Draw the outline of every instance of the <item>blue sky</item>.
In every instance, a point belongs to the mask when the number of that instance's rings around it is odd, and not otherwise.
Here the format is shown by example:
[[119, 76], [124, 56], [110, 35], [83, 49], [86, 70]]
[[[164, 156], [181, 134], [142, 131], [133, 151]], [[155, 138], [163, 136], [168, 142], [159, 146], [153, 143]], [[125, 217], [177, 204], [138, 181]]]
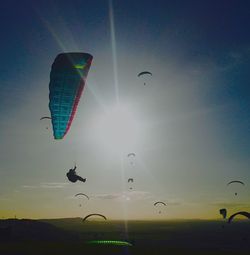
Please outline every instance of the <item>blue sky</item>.
[[[115, 218], [157, 218], [152, 203], [157, 200], [163, 200], [169, 204], [162, 218], [217, 217], [219, 206], [227, 204], [248, 208], [249, 186], [250, 125], [249, 106], [250, 24], [249, 1], [160, 1], [130, 1], [113, 0], [111, 9], [110, 1], [93, 1], [3, 1], [0, 22], [1, 29], [0, 110], [2, 118], [0, 124], [0, 184], [1, 214], [6, 217], [17, 214], [21, 217], [60, 217], [81, 216], [87, 212], [80, 210], [72, 196], [77, 192], [85, 192], [93, 198], [88, 206], [90, 212], [97, 210]], [[94, 58], [87, 80], [87, 86], [80, 102], [76, 116], [69, 133], [63, 141], [53, 141], [52, 130], [46, 130], [45, 124], [39, 121], [40, 117], [49, 114], [48, 103], [48, 88], [51, 65], [58, 53], [75, 51], [91, 53]], [[136, 163], [133, 168], [128, 164], [125, 151], [118, 155], [120, 145], [111, 143], [112, 133], [107, 137], [97, 127], [104, 127], [107, 123], [105, 112], [112, 112], [118, 96], [120, 104], [126, 108], [133, 117], [138, 132], [136, 136], [125, 134], [126, 142], [136, 154]], [[77, 161], [79, 172], [89, 180], [86, 185], [66, 183], [65, 172]], [[237, 199], [225, 184], [234, 178], [243, 180], [246, 184]], [[154, 76], [147, 81], [147, 87], [137, 76], [139, 71], [150, 70]], [[112, 131], [117, 122], [126, 122], [125, 115], [116, 120], [117, 115], [111, 115], [107, 128]], [[133, 193], [128, 192], [126, 179], [133, 176], [135, 180]], [[110, 10], [113, 10], [114, 41], [112, 35]], [[117, 208], [116, 214], [110, 210], [111, 206]], [[66, 210], [56, 210], [68, 206]]]

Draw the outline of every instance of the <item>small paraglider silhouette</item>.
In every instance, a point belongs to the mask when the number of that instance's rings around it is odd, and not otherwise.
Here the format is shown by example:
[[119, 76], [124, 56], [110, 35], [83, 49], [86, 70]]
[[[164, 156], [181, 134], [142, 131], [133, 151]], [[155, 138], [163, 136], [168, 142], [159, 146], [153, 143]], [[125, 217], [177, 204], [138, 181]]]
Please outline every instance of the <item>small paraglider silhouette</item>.
[[[43, 116], [45, 117], [41, 117], [40, 120], [42, 120], [46, 119], [51, 120], [51, 117]], [[46, 126], [47, 131], [48, 130], [48, 126]]]
[[[129, 182], [133, 183], [134, 181], [134, 179], [133, 178], [129, 178], [128, 180], [128, 184]], [[130, 190], [132, 190], [132, 187], [130, 187]]]
[[[89, 198], [86, 194], [82, 193], [79, 193], [74, 196], [76, 197], [81, 196], [86, 197], [89, 201]], [[79, 204], [79, 207], [83, 206], [81, 205], [83, 204]]]
[[127, 156], [129, 160], [129, 162], [131, 166], [135, 165], [135, 160], [136, 154], [132, 152], [130, 153], [128, 153]]
[[[232, 181], [231, 180], [228, 184], [227, 182], [227, 186], [228, 186], [232, 184], [237, 183], [242, 185], [245, 186], [245, 185], [242, 181], [236, 180]], [[239, 195], [237, 194], [239, 193], [235, 192], [235, 196]]]
[[[151, 75], [152, 77], [152, 73], [148, 71], [144, 71], [142, 72], [141, 72], [137, 75], [138, 77], [146, 75]], [[146, 84], [146, 82], [144, 82], [144, 87]]]
[[[159, 202], [155, 202], [154, 205], [155, 206], [160, 205], [162, 205], [166, 206], [166, 203], [165, 203], [161, 201], [157, 201]], [[161, 214], [161, 210], [160, 209], [158, 213]]]
[[226, 219], [227, 213], [227, 209], [223, 208], [224, 209], [220, 209], [219, 211], [223, 218], [224, 219]]
[[78, 181], [86, 182], [86, 178], [82, 178], [81, 176], [77, 175], [75, 169], [76, 171], [76, 164], [74, 168], [69, 170], [66, 175], [69, 181], [73, 182], [74, 184], [77, 180]]

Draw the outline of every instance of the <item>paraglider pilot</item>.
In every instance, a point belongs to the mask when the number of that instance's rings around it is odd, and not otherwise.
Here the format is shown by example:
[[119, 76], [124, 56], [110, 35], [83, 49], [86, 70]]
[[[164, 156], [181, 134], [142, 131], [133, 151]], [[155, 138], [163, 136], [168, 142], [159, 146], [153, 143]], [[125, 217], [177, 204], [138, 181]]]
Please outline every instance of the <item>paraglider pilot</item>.
[[82, 178], [82, 177], [76, 174], [76, 167], [77, 169], [76, 164], [73, 169], [69, 169], [69, 170], [66, 175], [69, 181], [73, 182], [74, 183], [79, 180], [80, 181], [85, 182], [86, 180], [86, 178]]

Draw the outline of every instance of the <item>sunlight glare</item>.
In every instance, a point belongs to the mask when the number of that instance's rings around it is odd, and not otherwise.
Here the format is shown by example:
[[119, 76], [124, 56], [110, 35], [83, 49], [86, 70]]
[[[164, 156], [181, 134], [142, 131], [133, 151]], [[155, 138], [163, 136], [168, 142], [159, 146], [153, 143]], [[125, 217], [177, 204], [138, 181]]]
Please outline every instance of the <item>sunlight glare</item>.
[[134, 116], [133, 112], [126, 107], [117, 106], [110, 109], [100, 117], [96, 126], [96, 134], [99, 141], [105, 148], [111, 152], [117, 152], [122, 153], [127, 151], [133, 148], [138, 143], [138, 139], [140, 135], [140, 131], [139, 124], [136, 117]]

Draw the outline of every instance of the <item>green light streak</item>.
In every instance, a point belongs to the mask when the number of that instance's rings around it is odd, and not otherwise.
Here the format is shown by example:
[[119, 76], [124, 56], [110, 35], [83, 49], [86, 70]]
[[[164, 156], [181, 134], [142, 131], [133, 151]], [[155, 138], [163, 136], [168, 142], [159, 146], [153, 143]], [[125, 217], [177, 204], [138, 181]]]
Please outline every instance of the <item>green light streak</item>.
[[108, 240], [91, 240], [93, 241], [88, 241], [85, 243], [90, 244], [104, 245], [108, 245], [123, 246], [132, 246], [132, 244], [128, 242], [124, 241]]
[[75, 65], [73, 66], [77, 69], [83, 69], [85, 65]]

